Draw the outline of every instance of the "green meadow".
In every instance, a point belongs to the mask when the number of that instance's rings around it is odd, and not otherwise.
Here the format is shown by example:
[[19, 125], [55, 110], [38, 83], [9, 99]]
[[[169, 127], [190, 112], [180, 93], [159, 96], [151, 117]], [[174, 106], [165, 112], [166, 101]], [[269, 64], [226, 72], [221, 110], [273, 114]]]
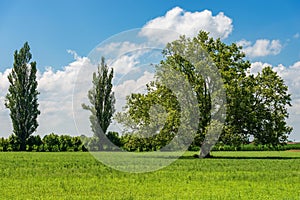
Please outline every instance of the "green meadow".
[[118, 171], [104, 165], [87, 152], [45, 152], [41, 153], [29, 152], [0, 152], [0, 199], [221, 199], [300, 199], [300, 151], [276, 151], [256, 152], [251, 152], [212, 152], [213, 158], [205, 159], [199, 159], [192, 157], [196, 152], [188, 152], [170, 165], [160, 170], [146, 173], [129, 173]]

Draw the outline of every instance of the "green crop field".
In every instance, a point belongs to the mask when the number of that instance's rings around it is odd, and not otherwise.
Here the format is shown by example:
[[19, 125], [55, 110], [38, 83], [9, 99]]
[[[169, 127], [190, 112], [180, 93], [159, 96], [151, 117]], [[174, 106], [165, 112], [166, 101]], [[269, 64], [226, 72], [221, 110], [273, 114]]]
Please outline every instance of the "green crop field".
[[1, 178], [0, 185], [0, 199], [100, 199], [223, 199], [300, 199], [300, 152], [283, 151], [279, 152], [274, 151], [270, 152], [212, 152], [214, 158], [206, 159], [197, 159], [192, 156], [196, 152], [187, 152], [184, 156], [165, 168], [154, 172], [144, 173], [127, 173], [114, 170], [102, 164], [87, 152], [34, 153], [24, 152], [6, 152], [0, 153], [0, 174]]

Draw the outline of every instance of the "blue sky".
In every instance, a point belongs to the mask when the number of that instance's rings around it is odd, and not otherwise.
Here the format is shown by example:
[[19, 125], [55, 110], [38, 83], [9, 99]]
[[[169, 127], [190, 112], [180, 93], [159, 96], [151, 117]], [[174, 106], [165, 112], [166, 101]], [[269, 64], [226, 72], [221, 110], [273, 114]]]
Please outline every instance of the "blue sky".
[[252, 41], [260, 38], [279, 39], [285, 46], [280, 55], [264, 58], [260, 60], [268, 61], [272, 64], [282, 63], [289, 65], [293, 63], [300, 58], [300, 41], [286, 42], [293, 37], [296, 33], [300, 32], [300, 2], [296, 0], [276, 1], [227, 1], [207, 0], [163, 1], [159, 0], [143, 1], [124, 0], [120, 1], [80, 1], [68, 0], [60, 1], [56, 0], [48, 1], [38, 1], [36, 0], [22, 1], [0, 0], [0, 71], [12, 65], [13, 56], [13, 52], [21, 47], [25, 41], [28, 41], [31, 47], [34, 58], [38, 63], [42, 71], [44, 66], [51, 66], [55, 68], [60, 68], [72, 61], [73, 57], [66, 52], [67, 49], [75, 50], [79, 55], [87, 55], [92, 48], [100, 42], [114, 34], [130, 29], [142, 27], [148, 21], [158, 16], [162, 16], [169, 10], [176, 6], [191, 12], [207, 9], [212, 11], [213, 15], [222, 12], [233, 20], [234, 29], [229, 38], [224, 41], [229, 42], [234, 42], [244, 39]]
[[[250, 0], [246, 1], [198, 0], [162, 0], [136, 1], [130, 0], [92, 1], [70, 0], [60, 1], [56, 0], [46, 1], [30, 0], [24, 1], [0, 0], [0, 101], [4, 97], [7, 87], [6, 76], [13, 63], [13, 52], [21, 47], [28, 40], [33, 56], [33, 60], [37, 61], [40, 75], [39, 82], [41, 93], [41, 110], [39, 133], [44, 134], [51, 132], [66, 133], [76, 134], [72, 118], [72, 90], [76, 74], [74, 70], [86, 62], [86, 57], [93, 48], [106, 39], [121, 32], [137, 28], [150, 27], [167, 28], [168, 24], [178, 32], [192, 35], [196, 33], [189, 31], [185, 32], [186, 27], [203, 27], [212, 31], [212, 35], [221, 37], [225, 43], [236, 42], [244, 46], [245, 52], [252, 64], [252, 71], [256, 72], [266, 65], [271, 65], [285, 80], [288, 85], [293, 96], [293, 108], [289, 110], [291, 114], [289, 123], [295, 127], [291, 139], [300, 140], [300, 93], [298, 89], [300, 85], [300, 39], [300, 1], [296, 0], [274, 1]], [[11, 130], [7, 109], [0, 106], [0, 119], [1, 127], [4, 132], [0, 134], [6, 136], [10, 134]], [[66, 107], [71, 107], [65, 110], [63, 106], [57, 110], [53, 109], [58, 103], [62, 103]], [[168, 12], [173, 13], [180, 22], [167, 17]], [[52, 125], [41, 125], [53, 120]], [[189, 16], [196, 17], [194, 22]], [[55, 120], [62, 116], [62, 120]], [[205, 24], [211, 22], [216, 24]], [[63, 113], [71, 112], [67, 115]]]

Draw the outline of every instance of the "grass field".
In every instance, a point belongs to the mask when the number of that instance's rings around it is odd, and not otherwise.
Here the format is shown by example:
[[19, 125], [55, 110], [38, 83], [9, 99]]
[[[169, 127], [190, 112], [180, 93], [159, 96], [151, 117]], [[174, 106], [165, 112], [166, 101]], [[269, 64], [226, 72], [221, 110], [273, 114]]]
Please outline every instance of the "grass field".
[[206, 159], [197, 159], [192, 156], [196, 152], [188, 152], [180, 159], [163, 169], [155, 172], [135, 174], [117, 171], [103, 165], [87, 152], [44, 153], [14, 152], [6, 152], [0, 153], [0, 199], [125, 199], [248, 199], [300, 199], [300, 152], [275, 152], [212, 152], [214, 158]]

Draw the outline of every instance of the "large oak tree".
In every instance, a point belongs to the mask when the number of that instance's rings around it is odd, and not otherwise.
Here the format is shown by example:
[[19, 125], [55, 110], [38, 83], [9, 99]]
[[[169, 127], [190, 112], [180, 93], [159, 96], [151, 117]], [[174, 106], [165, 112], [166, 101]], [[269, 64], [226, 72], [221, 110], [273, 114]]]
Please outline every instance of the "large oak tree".
[[[199, 117], [198, 132], [193, 145], [201, 146], [203, 143], [211, 124], [216, 127], [212, 121], [212, 116], [214, 113], [214, 107], [212, 97], [219, 94], [212, 90], [215, 83], [212, 83], [214, 76], [206, 76], [198, 73], [196, 66], [199, 63], [201, 67], [205, 67], [201, 60], [210, 59], [212, 65], [216, 66], [221, 77], [226, 94], [226, 117], [220, 139], [220, 143], [237, 146], [247, 143], [253, 138], [255, 143], [275, 147], [286, 142], [288, 136], [292, 129], [285, 121], [288, 116], [287, 108], [290, 104], [291, 99], [287, 87], [282, 80], [269, 66], [256, 76], [249, 74], [251, 63], [246, 59], [241, 47], [238, 46], [234, 43], [228, 45], [224, 43], [219, 39], [210, 38], [207, 32], [200, 31], [196, 37], [192, 38], [181, 37], [177, 40], [168, 44], [163, 52], [166, 59], [156, 66], [156, 73], [161, 73], [168, 68], [177, 71], [184, 75], [191, 85], [198, 102]], [[178, 128], [181, 124], [177, 123], [180, 116], [180, 109], [176, 104], [176, 100], [171, 94], [167, 95], [161, 95], [162, 91], [171, 93], [173, 92], [159, 85], [159, 81], [149, 84], [155, 87], [148, 87], [148, 94], [133, 94], [128, 97], [127, 106], [127, 111], [122, 114], [118, 114], [118, 121], [127, 126], [133, 122], [139, 125], [147, 124], [150, 116], [148, 113], [151, 103], [160, 102], [168, 112], [169, 116], [161, 133], [169, 136], [163, 137], [170, 140]], [[198, 62], [191, 63], [194, 57]], [[192, 58], [189, 60], [185, 58]]]

